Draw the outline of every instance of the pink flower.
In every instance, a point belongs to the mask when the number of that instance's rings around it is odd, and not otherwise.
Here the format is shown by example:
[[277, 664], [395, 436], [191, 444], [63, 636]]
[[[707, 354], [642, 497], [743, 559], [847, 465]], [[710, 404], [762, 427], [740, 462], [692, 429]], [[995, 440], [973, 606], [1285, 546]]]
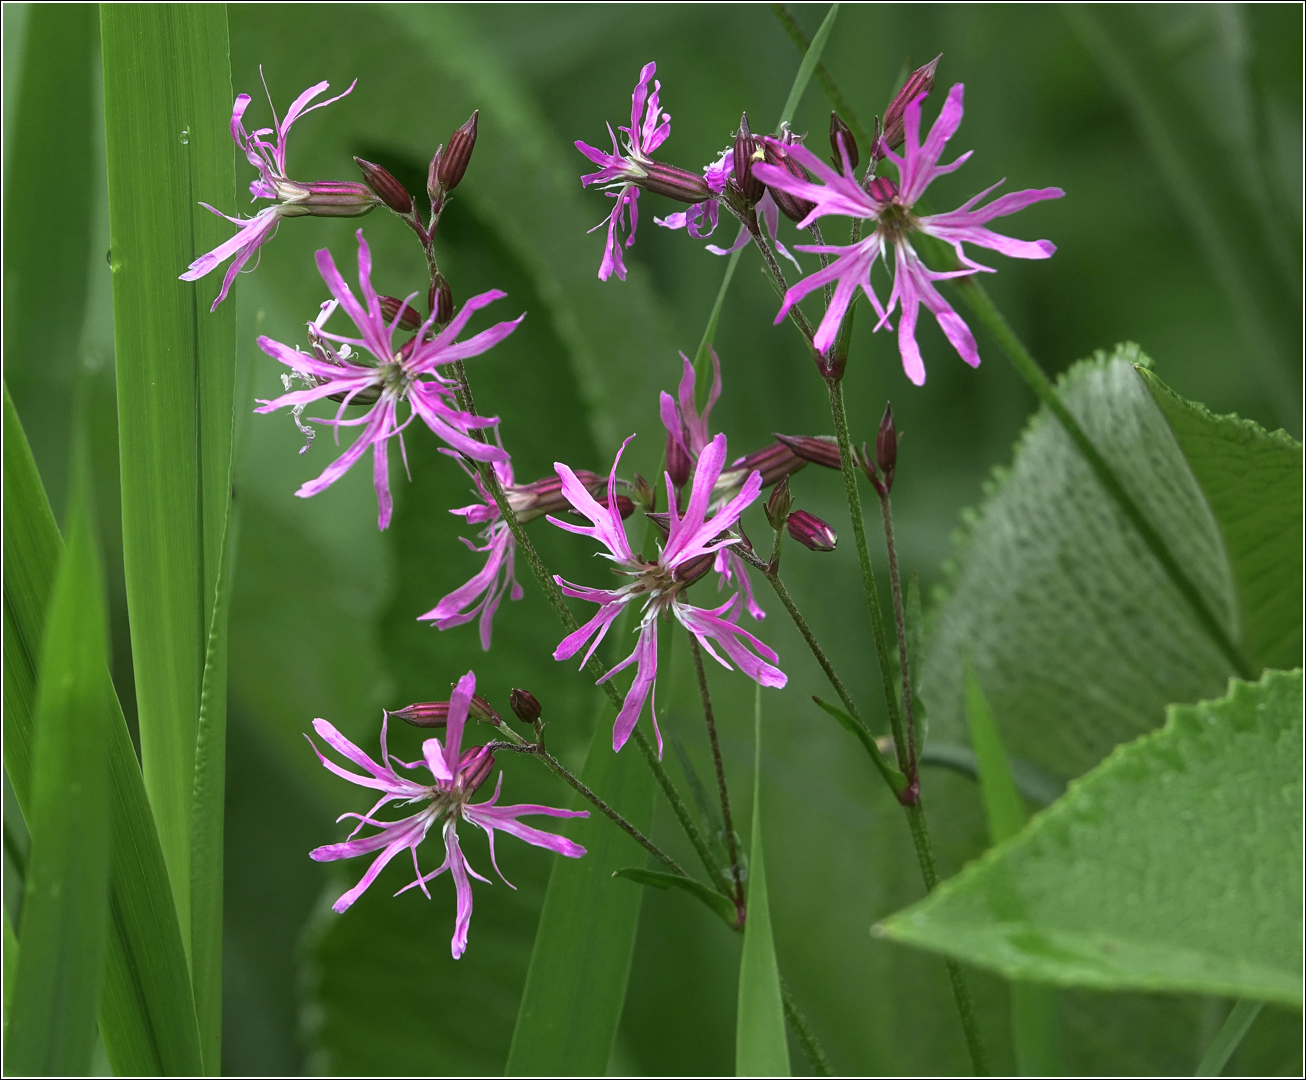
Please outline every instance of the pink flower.
[[[371, 446], [374, 457], [374, 483], [379, 501], [379, 528], [387, 528], [392, 510], [387, 461], [388, 441], [403, 430], [415, 415], [452, 448], [476, 461], [507, 461], [507, 454], [499, 447], [480, 442], [469, 434], [470, 429], [492, 427], [498, 419], [475, 417], [455, 407], [453, 383], [439, 374], [438, 367], [483, 353], [507, 337], [525, 317], [503, 322], [462, 342], [455, 341], [475, 311], [506, 295], [495, 289], [469, 299], [446, 327], [435, 334], [433, 312], [409, 341], [396, 348], [391, 338], [405, 310], [401, 306], [393, 320], [387, 320], [370, 281], [371, 252], [358, 230], [359, 283], [366, 306], [360, 304], [336, 268], [328, 249], [317, 251], [318, 269], [335, 299], [355, 323], [360, 337], [344, 337], [321, 328], [333, 305], [309, 328], [313, 356], [260, 335], [258, 343], [266, 353], [287, 365], [308, 387], [261, 403], [256, 412], [264, 413], [288, 406], [299, 410], [309, 403], [329, 397], [341, 402], [334, 419], [316, 421], [337, 427], [362, 425], [363, 429], [352, 445], [316, 479], [305, 483], [295, 494], [307, 498], [336, 482]], [[344, 410], [351, 404], [372, 405], [360, 418], [343, 419]], [[397, 410], [406, 400], [410, 416], [400, 424]], [[374, 359], [365, 363], [356, 359], [361, 348]]]
[[[283, 121], [278, 119], [272, 105], [274, 128], [261, 128], [247, 134], [242, 117], [252, 98], [245, 93], [236, 97], [230, 126], [233, 139], [260, 176], [249, 185], [253, 199], [276, 200], [251, 218], [231, 217], [205, 203], [199, 204], [239, 227], [235, 236], [193, 261], [179, 280], [193, 281], [207, 275], [228, 258], [232, 259], [212, 311], [225, 299], [236, 276], [260, 246], [274, 235], [283, 216], [357, 216], [367, 213], [379, 202], [365, 184], [332, 181], [306, 183], [290, 180], [286, 174], [286, 138], [293, 123], [301, 116], [339, 100], [351, 92], [357, 80], [342, 94], [310, 105], [313, 99], [330, 87], [325, 80], [306, 90], [292, 104]], [[275, 134], [273, 144], [264, 138]]]
[[[633, 551], [626, 536], [616, 497], [616, 472], [622, 452], [618, 453], [609, 477], [607, 507], [598, 503], [566, 464], [555, 463], [564, 494], [573, 507], [593, 524], [584, 526], [549, 518], [558, 527], [599, 540], [618, 574], [631, 580], [617, 589], [588, 588], [555, 578], [567, 595], [597, 603], [601, 608], [586, 625], [564, 638], [554, 653], [555, 660], [568, 660], [588, 644], [581, 666], [587, 662], [628, 603], [643, 602], [636, 650], [603, 677], [602, 682], [634, 663], [638, 670], [614, 724], [613, 749], [619, 751], [629, 737], [655, 684], [657, 661], [657, 616], [673, 615], [721, 665], [731, 667], [713, 648], [713, 641], [750, 677], [763, 686], [784, 687], [787, 676], [770, 662], [778, 659], [777, 654], [754, 636], [739, 628], [731, 618], [738, 596], [714, 609], [695, 608], [684, 600], [684, 590], [711, 565], [717, 553], [739, 541], [723, 535], [758, 496], [762, 477], [754, 471], [738, 494], [709, 517], [709, 505], [726, 457], [726, 437], [721, 433], [700, 454], [685, 515], [678, 514], [672, 478], [666, 477], [669, 511], [669, 534], [655, 562], [646, 562]], [[653, 705], [653, 722], [661, 753], [661, 738]]]
[[[856, 181], [845, 150], [843, 173], [838, 173], [798, 143], [784, 148], [789, 155], [824, 182], [803, 181], [784, 168], [759, 162], [755, 174], [768, 185], [816, 204], [799, 227], [831, 213], [874, 221], [874, 230], [857, 244], [844, 247], [799, 245], [799, 249], [838, 256], [832, 263], [789, 288], [776, 322], [781, 320], [793, 304], [812, 291], [834, 283], [834, 295], [815, 336], [815, 346], [824, 353], [835, 343], [841, 322], [860, 286], [881, 318], [876, 329], [886, 325], [895, 307], [901, 305], [898, 335], [905, 374], [918, 386], [925, 381], [924, 365], [914, 335], [920, 304], [926, 305], [964, 361], [975, 367], [981, 362], [971, 330], [935, 288], [934, 281], [992, 270], [973, 261], [963, 252], [962, 243], [972, 243], [1012, 257], [1038, 259], [1051, 257], [1056, 247], [1048, 241], [1020, 241], [989, 230], [985, 223], [1046, 199], [1062, 197], [1061, 188], [1027, 190], [1005, 195], [981, 207], [976, 204], [999, 185], [986, 189], [953, 212], [920, 217], [912, 208], [935, 177], [954, 171], [970, 157], [969, 151], [948, 165], [938, 165], [943, 149], [962, 121], [963, 85], [955, 84], [923, 145], [920, 140], [921, 105], [926, 94], [919, 94], [904, 110], [905, 142], [902, 158], [886, 148], [886, 156], [899, 169], [899, 184], [885, 178], [874, 179], [865, 190]], [[921, 261], [909, 239], [915, 230], [951, 243], [963, 268], [955, 271], [931, 271]], [[883, 307], [871, 286], [870, 273], [876, 258], [886, 259], [891, 245], [895, 256], [894, 282], [888, 305]]]
[[[309, 740], [325, 768], [355, 784], [381, 792], [381, 797], [366, 814], [346, 813], [338, 819], [355, 818], [359, 823], [345, 842], [316, 848], [309, 854], [315, 861], [324, 862], [379, 852], [360, 881], [336, 900], [332, 909], [342, 913], [354, 903], [401, 850], [411, 850], [416, 879], [398, 892], [418, 886], [430, 898], [426, 883], [448, 870], [455, 881], [457, 912], [451, 947], [455, 960], [465, 952], [472, 907], [470, 877], [489, 882], [471, 868], [461, 848], [457, 831], [458, 820], [468, 821], [487, 833], [492, 865], [501, 879], [512, 888], [497, 866], [494, 843], [496, 829], [567, 857], [581, 857], [586, 849], [565, 838], [522, 824], [521, 816], [586, 817], [588, 813], [530, 804], [498, 806], [502, 773], [490, 800], [475, 804], [469, 800], [493, 770], [494, 762], [490, 747], [460, 748], [476, 676], [470, 671], [457, 683], [449, 704], [445, 745], [437, 737], [423, 741], [423, 761], [407, 763], [388, 755], [386, 740], [387, 713], [381, 730], [381, 762], [376, 762], [322, 718], [314, 720], [315, 731], [332, 749], [365, 772], [359, 774], [334, 763]], [[446, 857], [438, 869], [423, 875], [417, 860], [417, 848], [434, 824], [441, 821]], [[417, 813], [396, 821], [376, 820], [377, 811], [391, 802], [404, 805], [426, 803]], [[410, 771], [424, 768], [432, 775], [429, 783], [399, 775], [398, 768]], [[380, 831], [355, 839], [363, 826], [373, 826]]]

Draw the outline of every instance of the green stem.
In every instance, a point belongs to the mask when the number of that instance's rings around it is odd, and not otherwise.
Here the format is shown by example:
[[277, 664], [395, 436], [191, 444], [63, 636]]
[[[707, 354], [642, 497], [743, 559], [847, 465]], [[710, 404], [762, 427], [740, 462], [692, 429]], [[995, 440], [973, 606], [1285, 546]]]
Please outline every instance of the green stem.
[[713, 757], [734, 886], [734, 897], [737, 904], [743, 905], [744, 895], [741, 872], [723, 763], [706, 676], [702, 659], [701, 647], [697, 639], [691, 634], [689, 638]]
[[827, 1076], [831, 1074], [826, 1056], [805, 1018], [797, 1007], [791, 990], [786, 980], [780, 975], [780, 983], [784, 1012], [816, 1074], [822, 1076]]
[[1264, 1002], [1240, 999], [1234, 1005], [1228, 1016], [1203, 1057], [1194, 1075], [1200, 1077], [1218, 1077], [1263, 1007]]
[[913, 706], [904, 612], [889, 493], [887, 487], [879, 496], [887, 550], [901, 674], [901, 698], [906, 721], [907, 745], [910, 767], [909, 782], [918, 783], [917, 757]]
[[1177, 558], [1060, 397], [1051, 381], [1021, 342], [981, 285], [972, 278], [958, 278], [954, 284], [971, 309], [991, 332], [1020, 375], [1061, 424], [1103, 486], [1120, 507], [1192, 610], [1200, 623], [1242, 678], [1252, 680], [1258, 674], [1226, 632]]
[[827, 383], [833, 420], [841, 455], [841, 468], [857, 549], [865, 598], [872, 629], [885, 699], [895, 743], [900, 771], [910, 777], [910, 759], [907, 752], [907, 739], [892, 680], [887, 639], [872, 565], [867, 543], [841, 381], [831, 378]]

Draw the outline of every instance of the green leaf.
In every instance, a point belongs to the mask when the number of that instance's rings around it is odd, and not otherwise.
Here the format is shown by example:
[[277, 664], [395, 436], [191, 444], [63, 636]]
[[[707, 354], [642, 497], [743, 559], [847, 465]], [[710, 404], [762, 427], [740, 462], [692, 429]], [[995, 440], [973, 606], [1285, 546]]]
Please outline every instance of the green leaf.
[[[1064, 794], [1067, 783], [1022, 759], [1008, 756], [1008, 761], [1017, 790], [1026, 801], [1040, 807], [1048, 805]], [[936, 741], [925, 747], [920, 757], [920, 764], [944, 767], [974, 780], [978, 780], [981, 774], [975, 752], [969, 747], [943, 743]]]
[[[614, 886], [610, 878], [630, 860], [632, 839], [599, 814], [569, 822], [566, 834], [587, 849], [581, 860], [555, 860], [549, 879], [507, 1065], [507, 1075], [601, 1074], [606, 1071], [622, 1009], [643, 892]], [[605, 706], [595, 730], [580, 778], [646, 834], [652, 821], [655, 783], [644, 761], [631, 749], [616, 755], [611, 750], [611, 725], [616, 711]]]
[[[967, 715], [980, 773], [980, 780], [992, 844], [997, 845], [1017, 834], [1026, 822], [1026, 809], [1019, 793], [992, 714], [971, 669], [966, 671]], [[1014, 980], [1011, 985], [1011, 1012], [1012, 1040], [1019, 1072], [1022, 1076], [1062, 1075], [1064, 1071], [1059, 1044], [1060, 1015], [1056, 991], [1050, 987]]]
[[7, 910], [5, 909], [3, 921], [3, 1015], [4, 1041], [8, 1041], [8, 1026], [11, 1004], [20, 954], [20, 946]]
[[[999, 473], [959, 547], [948, 595], [935, 615], [922, 684], [937, 739], [956, 744], [965, 730], [963, 660], [971, 657], [1010, 753], [1062, 778], [1080, 774], [1121, 742], [1161, 725], [1166, 705], [1218, 696], [1232, 671], [1227, 659], [1082, 459], [1060, 425], [1041, 409], [1019, 442], [1012, 467]], [[1268, 595], [1268, 586], [1300, 594], [1300, 570], [1287, 559], [1260, 567], [1263, 579], [1249, 578], [1249, 559], [1231, 558], [1220, 502], [1210, 503], [1184, 451], [1194, 440], [1179, 440], [1140, 371], [1148, 362], [1133, 345], [1076, 364], [1062, 380], [1060, 393], [1130, 494], [1152, 517], [1157, 529], [1231, 639], [1242, 644], [1282, 633], [1282, 617], [1276, 604], [1240, 605], [1239, 594]], [[1260, 455], [1241, 475], [1249, 492], [1282, 482], [1287, 446], [1278, 455]], [[1279, 552], [1279, 537], [1247, 529], [1246, 550], [1259, 541]], [[1284, 436], [1257, 436], [1278, 445]]]
[[755, 759], [750, 872], [747, 890], [747, 915], [740, 966], [736, 1036], [736, 1076], [791, 1076], [780, 981], [772, 932], [763, 855], [763, 833], [761, 811], [761, 689], [759, 685], [755, 690], [754, 713]]
[[1122, 747], [1012, 840], [994, 849], [923, 901], [881, 923], [878, 931], [893, 940], [939, 951], [1006, 975], [1107, 990], [1183, 991], [1242, 996], [1300, 1006], [1302, 675], [1269, 671], [1255, 684], [1232, 680], [1227, 697], [1193, 706], [1172, 706], [1166, 728]]
[[69, 540], [56, 574], [41, 648], [30, 804], [26, 817], [32, 837], [24, 884], [21, 950], [13, 992], [11, 1033], [5, 1044], [5, 1069], [18, 1074], [81, 1075], [90, 1071], [106, 935], [109, 871], [108, 769], [105, 748], [111, 717], [110, 688], [105, 677], [109, 656], [103, 576], [96, 544], [86, 445], [79, 432], [70, 502]]
[[913, 716], [916, 732], [916, 745], [920, 751], [928, 745], [928, 712], [920, 692], [924, 655], [924, 620], [917, 572], [913, 572], [908, 579], [904, 609], [906, 640], [913, 705]]
[[816, 67], [835, 23], [840, 5], [836, 3], [831, 5], [828, 13], [818, 29], [804, 55], [775, 130], [776, 135], [780, 135], [786, 125], [791, 121]]
[[734, 929], [737, 916], [735, 905], [730, 899], [696, 879], [676, 874], [654, 871], [632, 867], [625, 867], [615, 872], [614, 876], [624, 878], [641, 885], [650, 886], [665, 890], [679, 889], [698, 899], [722, 918], [726, 925]]
[[1302, 658], [1302, 577], [1299, 564], [1302, 547], [1302, 445], [1281, 431], [1269, 433], [1256, 424], [1231, 416], [1215, 416], [1202, 406], [1179, 397], [1147, 369], [1138, 371], [1165, 417], [1215, 517], [1233, 572], [1246, 651], [1257, 668], [1289, 668]]
[[[232, 103], [225, 6], [106, 5], [101, 17], [123, 520], [124, 555], [145, 783], [154, 810], [188, 954], [193, 932], [206, 939], [221, 932], [219, 923], [191, 927], [191, 854], [196, 742], [208, 632], [213, 616], [228, 508], [234, 384], [234, 304], [208, 312], [221, 280], [218, 272], [193, 285], [177, 279], [191, 261], [231, 236], [231, 225], [198, 205], [200, 199], [228, 212], [234, 211], [234, 169], [229, 127]], [[201, 1020], [207, 1068], [215, 1072], [220, 1019], [215, 999], [205, 990]], [[220, 952], [206, 944], [201, 960], [207, 965]], [[203, 969], [196, 976], [207, 988], [215, 976]]]
[[[113, 697], [113, 719], [106, 746], [112, 792], [110, 849], [112, 874], [109, 936], [99, 1017], [100, 1031], [116, 1074], [196, 1074], [201, 1066], [190, 978], [163, 857], [135, 752], [120, 708]], [[4, 698], [5, 722], [3, 726], [5, 766], [24, 816], [30, 816], [32, 793], [32, 749], [36, 692], [36, 660], [62, 544], [22, 429], [6, 387], [4, 405]], [[102, 674], [107, 694], [113, 693], [107, 668]]]

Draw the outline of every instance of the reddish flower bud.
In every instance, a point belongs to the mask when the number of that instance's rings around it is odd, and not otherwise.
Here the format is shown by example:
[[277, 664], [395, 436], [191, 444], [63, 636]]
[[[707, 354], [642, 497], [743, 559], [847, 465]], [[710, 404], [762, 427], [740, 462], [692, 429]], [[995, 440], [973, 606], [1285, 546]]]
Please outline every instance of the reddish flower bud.
[[797, 510], [789, 515], [787, 523], [788, 531], [791, 537], [808, 548], [815, 551], [827, 552], [835, 550], [837, 537], [833, 529], [823, 520], [803, 510]]
[[[571, 510], [570, 503], [561, 491], [561, 479], [555, 474], [527, 484], [510, 486], [505, 489], [507, 501], [521, 523], [525, 523], [546, 514]], [[606, 479], [588, 470], [575, 470], [576, 477], [585, 488], [597, 497], [606, 493]]]
[[830, 143], [832, 148], [834, 168], [838, 171], [843, 171], [843, 163], [841, 151], [841, 143], [844, 152], [846, 152], [851, 169], [855, 169], [859, 162], [859, 150], [850, 127], [832, 110], [830, 122]]
[[457, 187], [464, 175], [473, 152], [477, 136], [478, 110], [473, 112], [469, 120], [451, 135], [447, 147], [437, 154], [438, 165], [433, 161], [433, 167], [439, 187], [448, 192]]
[[408, 331], [415, 331], [421, 326], [422, 318], [417, 310], [397, 298], [380, 294], [379, 299], [381, 309], [387, 323], [393, 323], [398, 315], [398, 327]]
[[666, 164], [652, 161], [641, 166], [645, 173], [645, 177], [638, 181], [640, 187], [651, 192], [687, 203], [696, 203], [708, 198], [711, 193], [703, 176]]
[[666, 462], [666, 472], [670, 477], [674, 486], [678, 489], [682, 488], [689, 479], [693, 470], [693, 464], [682, 443], [676, 440], [668, 433], [665, 452]]
[[880, 141], [881, 154], [884, 147], [895, 151], [903, 143], [905, 136], [904, 119], [907, 106], [916, 98], [922, 94], [928, 94], [934, 86], [936, 69], [942, 54], [930, 62], [912, 73], [894, 98], [885, 112], [883, 134]]
[[760, 200], [765, 191], [764, 184], [752, 175], [752, 164], [760, 150], [759, 142], [751, 134], [748, 123], [746, 113], [741, 115], [739, 128], [736, 134], [733, 149], [733, 181], [744, 201], [751, 206]]
[[677, 566], [673, 573], [674, 580], [686, 584], [691, 584], [701, 578], [711, 570], [716, 558], [715, 553], [709, 553], [684, 563]]
[[[620, 515], [623, 520], [627, 518], [633, 513], [635, 506], [634, 501], [628, 496], [619, 494], [615, 498], [617, 508]], [[605, 509], [609, 509], [609, 501], [606, 494], [596, 497], [596, 501]]]
[[510, 693], [509, 699], [510, 705], [515, 715], [524, 722], [532, 725], [539, 721], [542, 714], [542, 707], [538, 700], [528, 691], [516, 687]]
[[[450, 702], [446, 700], [438, 702], [425, 702], [410, 704], [402, 709], [390, 711], [388, 715], [399, 718], [416, 727], [443, 727], [447, 725]], [[480, 695], [473, 695], [469, 708], [469, 718], [484, 722], [498, 722], [500, 718], [496, 711]]]
[[829, 437], [788, 436], [777, 433], [776, 438], [799, 458], [839, 471], [842, 467], [839, 448], [836, 441]]
[[481, 786], [489, 776], [494, 767], [494, 758], [493, 753], [483, 749], [463, 768], [461, 778], [464, 792], [473, 792]]
[[774, 488], [767, 502], [763, 508], [768, 521], [774, 529], [778, 531], [783, 528], [790, 515], [792, 504], [792, 498], [787, 475]]
[[428, 291], [428, 307], [435, 315], [437, 325], [444, 326], [453, 318], [455, 311], [454, 300], [451, 288], [442, 274], [438, 272]]
[[660, 530], [664, 538], [669, 537], [670, 515], [668, 512], [649, 512], [644, 516]]
[[865, 184], [864, 189], [872, 198], [881, 203], [890, 203], [895, 199], [898, 193], [898, 185], [889, 177], [874, 177]]
[[364, 184], [338, 181], [322, 181], [301, 184], [285, 180], [283, 197], [290, 200], [293, 193], [293, 201], [283, 202], [278, 211], [283, 216], [361, 216], [371, 211], [380, 201], [377, 195]]
[[796, 455], [781, 442], [776, 442], [737, 460], [727, 469], [722, 472], [714, 489], [715, 495], [720, 495], [734, 490], [742, 485], [753, 471], [758, 471], [761, 475], [763, 487], [767, 487], [805, 467], [806, 461]]
[[[810, 213], [815, 204], [774, 187], [767, 188], [780, 210], [791, 220], [799, 222]], [[783, 151], [782, 147], [769, 141], [762, 144], [762, 151], [767, 163], [782, 167], [799, 179], [808, 180], [810, 178], [806, 170]]]
[[411, 215], [415, 207], [412, 197], [398, 180], [385, 168], [355, 156], [354, 160], [362, 172], [367, 185], [384, 204], [397, 213], [404, 215]]
[[875, 451], [876, 464], [883, 475], [883, 482], [886, 492], [892, 488], [899, 438], [895, 428], [891, 405], [887, 404], [877, 433]]

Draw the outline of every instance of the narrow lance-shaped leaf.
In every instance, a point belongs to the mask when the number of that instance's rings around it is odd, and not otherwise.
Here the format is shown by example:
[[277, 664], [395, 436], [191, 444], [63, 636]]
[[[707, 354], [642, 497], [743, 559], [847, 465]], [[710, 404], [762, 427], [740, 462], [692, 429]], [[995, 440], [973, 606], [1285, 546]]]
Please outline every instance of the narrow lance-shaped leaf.
[[[1026, 822], [1026, 811], [999, 736], [996, 724], [973, 670], [966, 671], [967, 713], [972, 742], [977, 759], [991, 842], [997, 846], [1016, 835]], [[1056, 991], [1050, 987], [1019, 980], [1011, 982], [1011, 1013], [1012, 1039], [1019, 1071], [1022, 1076], [1062, 1075], [1065, 1069], [1061, 1060], [1059, 1035], [1060, 1019]]]
[[755, 762], [750, 870], [747, 892], [747, 914], [740, 968], [736, 1036], [736, 1076], [791, 1076], [779, 975], [771, 927], [763, 853], [763, 833], [761, 811], [761, 689], [759, 685], [755, 692], [754, 718], [755, 738]]
[[1167, 727], [1119, 748], [1014, 838], [987, 853], [921, 902], [879, 924], [879, 932], [894, 940], [945, 953], [1006, 975], [1101, 989], [1188, 992], [1250, 997], [1300, 1007], [1302, 868], [1302, 674], [1268, 671], [1257, 684], [1231, 680], [1227, 697], [1193, 706], [1171, 706]]
[[[224, 6], [108, 5], [102, 8], [105, 106], [125, 570], [133, 649], [144, 775], [165, 855], [185, 941], [190, 945], [191, 833], [195, 749], [203, 672], [226, 518], [234, 377], [234, 304], [227, 302], [210, 315], [209, 305], [219, 286], [212, 276], [192, 286], [177, 277], [196, 256], [227, 238], [232, 227], [198, 205], [200, 199], [231, 212], [234, 200], [233, 150], [228, 131], [232, 102]], [[208, 1009], [203, 1019], [206, 1047], [214, 1047], [216, 1014]]]
[[107, 620], [102, 571], [96, 547], [85, 444], [74, 452], [74, 479], [70, 496], [69, 543], [59, 563], [47, 618], [39, 672], [31, 801], [27, 818], [32, 837], [24, 886], [20, 952], [13, 994], [10, 1037], [5, 1040], [5, 1068], [14, 1074], [75, 1075], [89, 1073], [102, 971], [108, 911], [109, 855], [108, 772], [105, 748], [111, 717], [109, 689], [103, 676], [108, 664]]
[[[100, 1031], [112, 1066], [118, 1075], [196, 1074], [200, 1069], [198, 1035], [189, 974], [165, 865], [133, 745], [106, 667], [101, 674], [113, 711], [106, 752], [110, 776], [111, 917], [99, 1016]], [[32, 812], [32, 747], [35, 710], [37, 658], [62, 543], [7, 387], [4, 393], [4, 716], [5, 767], [24, 815]]]

